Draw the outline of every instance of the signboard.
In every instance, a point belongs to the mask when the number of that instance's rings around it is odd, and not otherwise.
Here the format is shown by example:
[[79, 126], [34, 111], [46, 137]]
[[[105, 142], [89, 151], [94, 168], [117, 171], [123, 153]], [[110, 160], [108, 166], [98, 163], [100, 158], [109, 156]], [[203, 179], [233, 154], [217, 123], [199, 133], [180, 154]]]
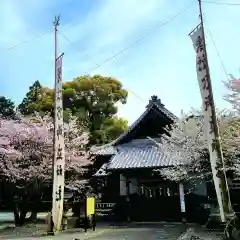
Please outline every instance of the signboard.
[[86, 215], [89, 216], [95, 214], [95, 198], [93, 197], [87, 197], [86, 202]]
[[216, 147], [216, 137], [214, 129], [213, 120], [213, 107], [214, 109], [213, 96], [211, 90], [211, 82], [209, 74], [207, 59], [202, 26], [201, 24], [190, 34], [196, 54], [196, 64], [197, 76], [201, 95], [202, 99], [202, 105], [204, 120], [204, 132], [208, 147], [212, 171], [213, 175], [213, 179], [217, 195], [218, 202], [220, 210], [220, 215], [222, 220], [225, 218], [224, 215], [222, 196], [220, 185], [220, 180], [217, 176], [217, 163], [218, 155]]
[[55, 128], [54, 137], [54, 165], [53, 173], [54, 175], [53, 180], [53, 184], [52, 217], [54, 231], [59, 231], [61, 227], [62, 217], [63, 212], [64, 192], [64, 170], [65, 166], [64, 139], [63, 116], [62, 90], [62, 59], [63, 55], [62, 55], [56, 59], [56, 68], [55, 91], [55, 120], [54, 124]]

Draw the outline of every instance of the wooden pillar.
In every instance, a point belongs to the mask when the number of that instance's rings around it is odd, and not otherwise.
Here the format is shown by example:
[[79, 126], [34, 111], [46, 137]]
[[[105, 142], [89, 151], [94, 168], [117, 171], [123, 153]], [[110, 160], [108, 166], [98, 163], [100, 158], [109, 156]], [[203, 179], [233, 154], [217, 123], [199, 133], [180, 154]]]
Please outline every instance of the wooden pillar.
[[126, 196], [127, 194], [127, 186], [126, 177], [122, 174], [120, 174], [120, 196]]
[[131, 221], [130, 212], [130, 187], [131, 181], [130, 183], [129, 179], [127, 179], [126, 184], [126, 194], [127, 192], [126, 196], [127, 208], [127, 222], [130, 222]]
[[124, 196], [125, 197], [125, 201], [126, 207], [125, 206], [126, 215], [126, 219], [129, 223], [130, 219], [129, 210], [130, 210], [129, 208], [130, 204], [129, 193], [129, 182], [127, 178], [122, 174], [120, 174], [120, 196]]
[[186, 222], [186, 210], [185, 201], [184, 186], [182, 182], [180, 182], [179, 185], [179, 191], [180, 203], [181, 211], [182, 221], [185, 222]]

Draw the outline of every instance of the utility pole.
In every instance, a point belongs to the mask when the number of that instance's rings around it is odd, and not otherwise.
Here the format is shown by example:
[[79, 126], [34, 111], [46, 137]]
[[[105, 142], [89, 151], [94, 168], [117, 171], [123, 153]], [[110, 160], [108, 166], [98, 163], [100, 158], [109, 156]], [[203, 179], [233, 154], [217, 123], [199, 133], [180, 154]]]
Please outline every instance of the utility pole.
[[213, 132], [215, 136], [215, 147], [217, 155], [218, 160], [220, 161], [221, 169], [218, 173], [219, 174], [213, 174], [214, 179], [218, 178], [219, 184], [219, 186], [215, 185], [215, 188], [219, 188], [220, 189], [216, 189], [217, 195], [219, 191], [221, 194], [220, 198], [222, 199], [221, 203], [219, 203], [220, 212], [221, 214], [221, 209], [223, 210], [224, 214], [224, 218], [222, 218], [222, 221], [225, 222], [234, 214], [231, 204], [230, 198], [230, 194], [227, 182], [227, 178], [225, 169], [225, 165], [223, 155], [220, 138], [219, 129], [217, 121], [216, 112], [213, 94], [212, 86], [211, 82], [209, 66], [208, 62], [205, 38], [203, 19], [202, 8], [201, 0], [198, 0], [199, 5], [200, 21], [202, 32], [205, 58], [207, 73], [209, 92], [211, 99], [211, 112], [212, 118]]

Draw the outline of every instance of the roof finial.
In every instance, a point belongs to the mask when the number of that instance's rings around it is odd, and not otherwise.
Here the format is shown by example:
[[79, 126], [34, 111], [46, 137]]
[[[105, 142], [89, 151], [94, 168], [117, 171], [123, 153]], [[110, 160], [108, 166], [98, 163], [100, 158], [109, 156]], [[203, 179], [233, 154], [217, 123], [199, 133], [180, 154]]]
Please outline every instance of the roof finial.
[[160, 106], [164, 106], [162, 103], [160, 97], [159, 99], [157, 95], [153, 95], [152, 97], [151, 95], [151, 98], [149, 102], [150, 103], [154, 103]]

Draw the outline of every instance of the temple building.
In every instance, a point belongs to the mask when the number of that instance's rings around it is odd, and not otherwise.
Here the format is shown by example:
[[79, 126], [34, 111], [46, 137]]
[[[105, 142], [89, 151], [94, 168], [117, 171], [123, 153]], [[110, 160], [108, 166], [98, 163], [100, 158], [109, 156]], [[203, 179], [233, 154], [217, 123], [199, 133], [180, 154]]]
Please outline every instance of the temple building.
[[[94, 176], [98, 183], [102, 186], [101, 191], [101, 196], [102, 202], [106, 202], [117, 203], [125, 201], [129, 204], [121, 205], [122, 209], [128, 207], [129, 218], [134, 221], [153, 221], [157, 220], [174, 221], [178, 221], [185, 217], [188, 210], [192, 212], [186, 202], [185, 192], [190, 188], [189, 183], [177, 183], [173, 181], [169, 181], [162, 178], [156, 169], [166, 168], [176, 166], [181, 164], [185, 164], [184, 160], [178, 160], [171, 158], [171, 153], [164, 152], [156, 143], [160, 138], [162, 134], [166, 133], [165, 126], [171, 126], [177, 117], [167, 109], [157, 96], [152, 96], [142, 115], [130, 126], [128, 130], [121, 135], [115, 140], [108, 144], [102, 146], [94, 147], [92, 150], [96, 157], [96, 162], [99, 167]], [[199, 183], [194, 190], [194, 194], [205, 196], [207, 195], [207, 189], [205, 183]]]

